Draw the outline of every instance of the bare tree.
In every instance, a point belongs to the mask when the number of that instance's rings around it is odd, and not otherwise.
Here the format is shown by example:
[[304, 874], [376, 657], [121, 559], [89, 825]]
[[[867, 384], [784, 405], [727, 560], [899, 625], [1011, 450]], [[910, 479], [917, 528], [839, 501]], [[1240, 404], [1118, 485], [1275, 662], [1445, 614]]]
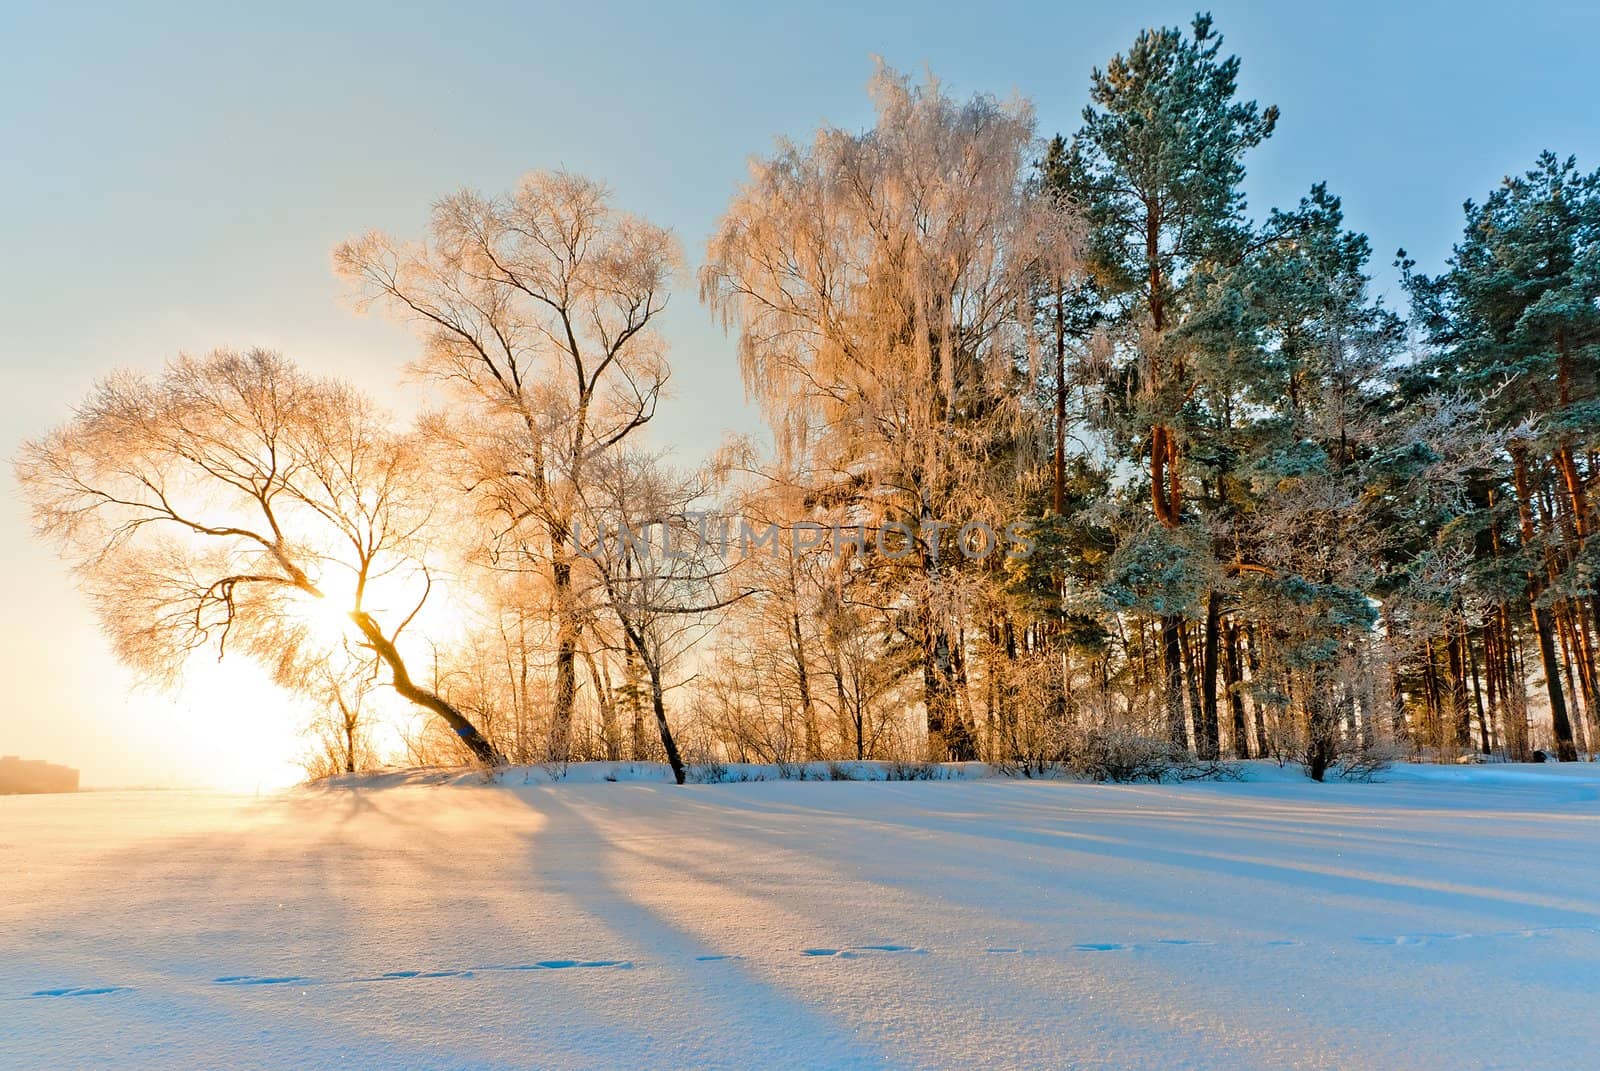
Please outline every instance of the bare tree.
[[414, 674], [399, 645], [434, 587], [424, 553], [431, 539], [431, 495], [414, 437], [395, 433], [387, 417], [346, 385], [306, 376], [277, 353], [217, 351], [203, 358], [181, 357], [155, 377], [122, 372], [101, 382], [67, 425], [24, 446], [16, 468], [38, 528], [72, 561], [120, 658], [158, 680], [177, 676], [189, 652], [212, 646], [220, 655], [236, 645], [261, 662], [280, 684], [305, 691], [349, 632], [383, 664], [396, 693], [444, 720], [479, 761], [498, 762], [501, 755], [466, 717]]
[[624, 648], [641, 666], [660, 742], [678, 783], [685, 781], [685, 765], [666, 715], [665, 698], [670, 666], [710, 630], [717, 612], [745, 597], [749, 590], [730, 591], [732, 568], [706, 544], [695, 503], [704, 501], [711, 484], [700, 474], [676, 472], [652, 456], [632, 451], [613, 454], [596, 467], [595, 478], [584, 496], [580, 522], [574, 532], [582, 555], [590, 564]]
[[368, 769], [377, 764], [377, 754], [370, 738], [369, 698], [378, 681], [379, 671], [375, 659], [353, 657], [358, 653], [347, 646], [348, 659], [331, 658], [313, 669], [304, 687], [311, 699], [319, 704], [318, 714], [307, 728], [313, 745], [303, 762], [308, 778], [316, 779]]
[[576, 662], [584, 615], [570, 545], [574, 512], [590, 467], [652, 418], [668, 373], [664, 345], [654, 330], [682, 255], [669, 231], [613, 208], [604, 186], [571, 173], [529, 173], [510, 197], [488, 198], [463, 190], [436, 204], [425, 242], [407, 245], [377, 232], [340, 244], [334, 262], [363, 307], [377, 303], [416, 326], [424, 342], [421, 373], [455, 387], [475, 485], [498, 517], [496, 559], [549, 570], [556, 626], [551, 758], [565, 759], [578, 680]]

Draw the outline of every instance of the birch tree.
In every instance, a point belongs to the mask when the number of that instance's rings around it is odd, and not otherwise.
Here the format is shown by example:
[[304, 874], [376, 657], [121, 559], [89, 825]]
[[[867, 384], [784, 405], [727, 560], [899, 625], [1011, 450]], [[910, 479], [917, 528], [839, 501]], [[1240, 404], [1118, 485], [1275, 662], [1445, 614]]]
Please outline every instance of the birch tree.
[[757, 161], [710, 240], [700, 283], [702, 296], [736, 332], [746, 389], [761, 405], [778, 442], [780, 466], [811, 474], [811, 501], [826, 505], [837, 520], [910, 533], [901, 587], [910, 629], [921, 648], [930, 757], [972, 759], [978, 753], [971, 720], [959, 703], [961, 562], [941, 527], [995, 510], [1016, 486], [1015, 444], [1024, 427], [1017, 364], [1030, 345], [1032, 278], [1042, 250], [1067, 241], [1029, 196], [1025, 181], [1033, 150], [1033, 114], [1027, 103], [984, 96], [955, 100], [936, 82], [918, 85], [886, 67], [871, 82], [878, 122], [864, 133], [825, 127], [805, 146], [781, 140], [773, 156]]
[[465, 190], [436, 204], [424, 241], [409, 244], [374, 231], [335, 248], [334, 263], [361, 307], [378, 305], [413, 325], [423, 340], [420, 374], [451, 387], [462, 441], [475, 470], [470, 481], [495, 516], [495, 560], [548, 573], [555, 623], [553, 704], [549, 752], [556, 760], [566, 758], [577, 686], [577, 657], [585, 613], [571, 545], [574, 512], [592, 467], [652, 419], [669, 371], [656, 322], [667, 305], [669, 282], [682, 261], [679, 247], [669, 231], [615, 208], [604, 185], [571, 173], [529, 173], [509, 196], [489, 198]]
[[194, 650], [241, 651], [259, 662], [285, 687], [314, 692], [345, 656], [340, 649], [348, 634], [381, 663], [396, 694], [443, 720], [478, 760], [497, 764], [501, 754], [475, 725], [420, 676], [404, 652], [404, 637], [434, 590], [426, 552], [445, 536], [434, 523], [431, 487], [416, 438], [395, 431], [387, 417], [351, 387], [306, 375], [275, 352], [221, 350], [204, 357], [181, 357], [154, 376], [122, 372], [103, 380], [62, 428], [24, 445], [16, 470], [38, 528], [73, 564], [120, 659], [156, 680], [171, 681]]

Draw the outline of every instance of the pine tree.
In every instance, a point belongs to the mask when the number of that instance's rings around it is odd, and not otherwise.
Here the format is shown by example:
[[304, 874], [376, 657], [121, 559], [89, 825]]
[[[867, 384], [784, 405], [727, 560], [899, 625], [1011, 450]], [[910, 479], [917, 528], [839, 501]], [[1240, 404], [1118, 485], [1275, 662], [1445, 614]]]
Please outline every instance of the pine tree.
[[[1600, 368], [1600, 172], [1580, 174], [1575, 161], [1545, 152], [1527, 174], [1509, 178], [1481, 205], [1466, 203], [1466, 228], [1444, 273], [1432, 278], [1416, 273], [1402, 250], [1401, 261], [1421, 324], [1437, 352], [1432, 374], [1482, 400], [1484, 420], [1503, 450], [1497, 495], [1516, 503], [1516, 541], [1526, 582], [1524, 591], [1544, 673], [1558, 755], [1563, 761], [1577, 757], [1571, 711], [1562, 687], [1562, 640], [1569, 653], [1566, 670], [1580, 681], [1593, 709], [1594, 669], [1589, 623], [1600, 614], [1592, 576], [1594, 451], [1600, 440], [1600, 400], [1597, 396], [1597, 372]], [[1543, 500], [1553, 503], [1548, 518], [1540, 511]]]
[[[1044, 174], [1047, 187], [1080, 210], [1088, 224], [1087, 265], [1094, 283], [1089, 299], [1105, 310], [1107, 327], [1120, 343], [1122, 367], [1115, 373], [1134, 400], [1126, 415], [1132, 453], [1148, 456], [1151, 509], [1160, 525], [1173, 530], [1183, 525], [1185, 412], [1194, 388], [1194, 361], [1181, 328], [1195, 310], [1195, 270], [1206, 263], [1234, 263], [1248, 251], [1251, 235], [1245, 216], [1243, 155], [1272, 134], [1278, 109], [1237, 99], [1238, 57], [1221, 58], [1222, 37], [1214, 33], [1209, 14], [1195, 18], [1190, 37], [1177, 28], [1148, 30], [1091, 77], [1091, 101], [1066, 153], [1056, 152]], [[1174, 745], [1187, 746], [1184, 706], [1183, 616], [1167, 611], [1161, 618], [1168, 730]], [[1198, 725], [1202, 753], [1215, 754], [1215, 724]]]

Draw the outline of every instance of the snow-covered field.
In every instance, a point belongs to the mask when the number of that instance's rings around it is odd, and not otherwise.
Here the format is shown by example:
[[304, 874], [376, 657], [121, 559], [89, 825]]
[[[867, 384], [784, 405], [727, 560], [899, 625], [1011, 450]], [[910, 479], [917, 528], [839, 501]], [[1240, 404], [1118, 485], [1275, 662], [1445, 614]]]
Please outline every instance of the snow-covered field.
[[1297, 780], [1149, 787], [982, 780], [939, 783], [562, 784], [511, 787], [405, 784], [248, 798], [163, 792], [0, 798], [0, 1068], [1111, 1068], [1581, 1068], [1600, 1064], [1600, 766], [1397, 769], [1384, 784], [1319, 786]]

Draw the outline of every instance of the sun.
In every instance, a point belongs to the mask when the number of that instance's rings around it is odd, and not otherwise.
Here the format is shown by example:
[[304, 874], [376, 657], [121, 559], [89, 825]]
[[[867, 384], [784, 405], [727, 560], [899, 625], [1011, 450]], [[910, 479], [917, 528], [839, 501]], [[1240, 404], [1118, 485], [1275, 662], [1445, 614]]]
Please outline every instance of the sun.
[[[389, 628], [414, 614], [410, 632], [425, 635], [434, 643], [449, 642], [463, 636], [470, 628], [471, 612], [460, 588], [434, 573], [431, 580], [419, 569], [403, 573], [393, 572], [368, 576], [360, 598], [360, 606]], [[361, 638], [350, 615], [357, 602], [355, 573], [343, 568], [331, 568], [316, 580], [320, 595], [300, 593], [295, 597], [293, 611], [319, 645], [332, 649]]]
[[299, 592], [294, 601], [294, 613], [308, 629], [314, 642], [323, 647], [337, 648], [356, 635], [350, 612], [355, 602], [353, 582], [344, 582], [342, 573], [334, 573], [319, 585], [320, 595]]

